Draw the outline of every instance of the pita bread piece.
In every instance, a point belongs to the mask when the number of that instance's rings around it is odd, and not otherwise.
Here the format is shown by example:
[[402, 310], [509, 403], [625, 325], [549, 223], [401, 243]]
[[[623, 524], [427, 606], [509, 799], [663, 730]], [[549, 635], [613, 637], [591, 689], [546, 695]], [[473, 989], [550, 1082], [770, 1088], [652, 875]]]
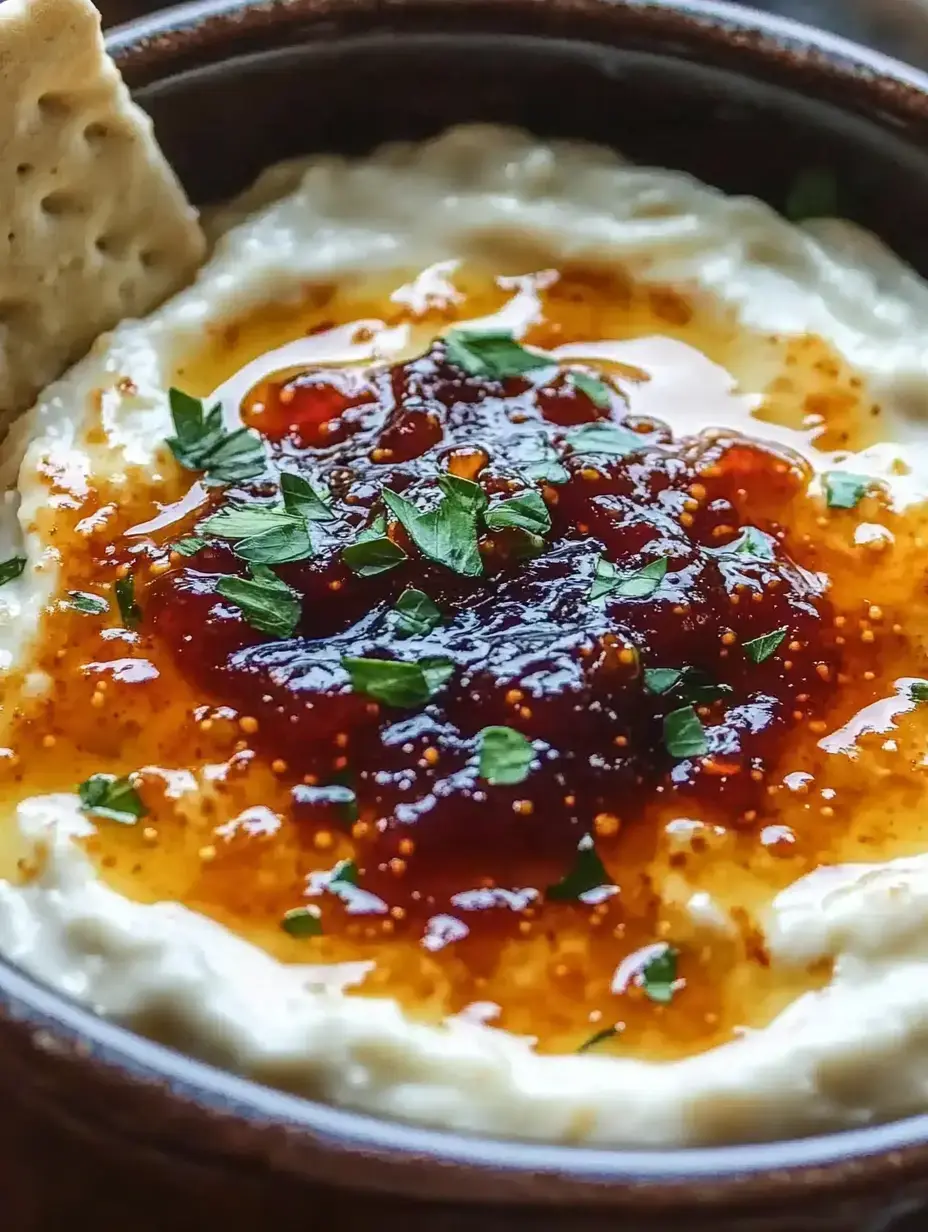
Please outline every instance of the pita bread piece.
[[86, 351], [97, 335], [125, 318], [143, 315], [190, 279], [204, 255], [204, 241], [195, 213], [154, 139], [150, 118], [132, 102], [116, 67], [105, 53], [98, 11], [86, 0], [5, 0], [0, 6], [0, 428], [31, 404], [39, 391]]

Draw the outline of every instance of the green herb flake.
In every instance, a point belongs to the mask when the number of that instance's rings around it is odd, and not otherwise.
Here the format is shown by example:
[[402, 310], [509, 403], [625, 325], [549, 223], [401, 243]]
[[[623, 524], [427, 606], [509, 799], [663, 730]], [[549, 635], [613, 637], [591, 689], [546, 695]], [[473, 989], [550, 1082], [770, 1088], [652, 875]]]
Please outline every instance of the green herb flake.
[[797, 175], [788, 193], [785, 203], [784, 214], [792, 222], [799, 222], [813, 218], [839, 216], [838, 183], [834, 173], [824, 168], [807, 168]]
[[[169, 404], [178, 446], [182, 448], [193, 448], [202, 444], [206, 426], [206, 419], [202, 400], [172, 386], [169, 391]], [[213, 411], [222, 408], [214, 407]]]
[[202, 482], [207, 486], [215, 486], [239, 484], [262, 474], [266, 467], [266, 456], [263, 442], [251, 429], [241, 428], [225, 434], [222, 439], [204, 458], [200, 466], [192, 469], [202, 470]]
[[78, 789], [81, 811], [91, 815], [127, 825], [133, 825], [148, 812], [129, 776], [120, 777], [110, 774], [100, 773], [92, 776], [80, 784]]
[[642, 969], [640, 977], [641, 987], [648, 998], [658, 1004], [670, 1004], [676, 989], [678, 951], [669, 945], [649, 959]]
[[479, 750], [479, 776], [492, 786], [520, 784], [528, 777], [535, 755], [531, 742], [519, 732], [506, 726], [488, 726], [478, 734]]
[[407, 588], [399, 597], [393, 609], [395, 619], [394, 628], [400, 637], [425, 636], [438, 626], [442, 620], [442, 613], [425, 593], [415, 588]]
[[454, 665], [450, 659], [438, 657], [430, 658], [414, 663], [391, 660], [357, 657], [343, 657], [341, 666], [348, 672], [353, 690], [365, 694], [386, 705], [398, 708], [413, 708], [426, 704], [453, 675]]
[[571, 371], [568, 375], [569, 382], [576, 389], [587, 397], [597, 408], [607, 410], [611, 407], [612, 399], [612, 391], [610, 387], [603, 379], [581, 371]]
[[295, 938], [304, 938], [322, 935], [323, 931], [320, 912], [318, 907], [312, 906], [294, 908], [287, 910], [281, 920], [281, 928], [291, 936]]
[[827, 506], [831, 508], [846, 509], [854, 508], [873, 484], [874, 480], [870, 477], [842, 471], [831, 471], [822, 476]]
[[363, 577], [375, 576], [396, 567], [408, 558], [402, 547], [392, 541], [387, 534], [387, 525], [385, 517], [380, 513], [374, 520], [371, 525], [361, 530], [357, 535], [354, 543], [349, 545], [342, 550], [342, 559], [348, 568], [357, 575]]
[[108, 601], [101, 596], [87, 592], [77, 591], [68, 591], [68, 597], [70, 601], [68, 606], [84, 614], [100, 614], [108, 611], [109, 607]]
[[298, 515], [310, 521], [331, 521], [336, 517], [329, 504], [304, 477], [291, 472], [281, 472], [279, 480], [284, 507], [287, 512]]
[[521, 376], [530, 371], [556, 366], [557, 361], [550, 356], [529, 351], [514, 339], [510, 331], [496, 329], [480, 330], [453, 329], [445, 336], [446, 354], [448, 362], [473, 377], [501, 380]]
[[282, 527], [269, 530], [261, 534], [238, 542], [233, 548], [237, 557], [253, 564], [274, 565], [297, 562], [310, 558], [313, 554], [313, 545], [304, 525], [289, 527]]
[[761, 663], [773, 655], [786, 637], [788, 630], [787, 625], [751, 640], [742, 644], [743, 652], [756, 664]]
[[663, 726], [664, 744], [669, 754], [676, 759], [683, 759], [702, 756], [708, 752], [709, 747], [705, 731], [692, 705], [686, 705], [675, 710], [665, 716]]
[[776, 541], [773, 537], [752, 526], [747, 526], [742, 528], [738, 537], [730, 543], [722, 547], [706, 549], [713, 555], [718, 556], [734, 555], [767, 562], [775, 560], [775, 547]]
[[27, 562], [27, 558], [22, 556], [16, 556], [6, 560], [0, 564], [0, 585], [5, 584], [20, 576], [23, 572]]
[[218, 594], [240, 608], [243, 617], [253, 628], [276, 637], [285, 638], [291, 636], [298, 624], [301, 613], [301, 601], [299, 595], [264, 565], [251, 565], [251, 577], [228, 576], [220, 578], [216, 588]]
[[535, 536], [543, 536], [551, 530], [550, 512], [540, 494], [534, 490], [530, 490], [492, 506], [485, 513], [485, 525], [492, 530], [511, 528], [521, 529]]
[[282, 506], [258, 505], [245, 505], [233, 503], [200, 523], [197, 528], [200, 532], [233, 542], [235, 555], [254, 564], [275, 565], [300, 561], [313, 556], [313, 548], [305, 519], [288, 511]]
[[599, 421], [578, 427], [568, 432], [565, 438], [566, 442], [575, 453], [582, 454], [586, 453], [604, 455], [620, 458], [625, 457], [646, 446], [647, 441], [641, 434], [609, 422]]
[[325, 810], [334, 815], [334, 821], [347, 828], [358, 820], [359, 812], [357, 797], [351, 783], [352, 776], [350, 770], [344, 769], [335, 775], [332, 782], [322, 785], [310, 785], [302, 784], [294, 789], [293, 797], [297, 805], [304, 805], [315, 810]]
[[383, 537], [387, 535], [387, 521], [384, 513], [378, 513], [371, 522], [369, 526], [362, 528], [358, 533], [356, 539], [359, 542], [363, 542], [372, 541]]
[[332, 872], [327, 884], [329, 888], [338, 884], [345, 884], [357, 887], [359, 879], [359, 871], [355, 860], [346, 859], [338, 862]]
[[209, 486], [239, 483], [262, 474], [266, 466], [266, 451], [260, 437], [250, 429], [244, 427], [230, 432], [224, 427], [221, 404], [216, 404], [207, 413], [203, 401], [172, 387], [168, 393], [175, 436], [167, 438], [167, 443], [179, 464], [190, 470], [202, 472], [202, 482]]
[[908, 689], [908, 693], [911, 700], [916, 703], [921, 703], [928, 702], [928, 680], [917, 680], [909, 684]]
[[234, 541], [260, 536], [270, 530], [300, 525], [301, 519], [288, 512], [279, 505], [243, 504], [232, 502], [199, 523], [197, 529], [214, 537]]
[[360, 813], [356, 792], [354, 787], [355, 781], [353, 770], [347, 768], [343, 768], [332, 775], [330, 783], [323, 788], [315, 789], [325, 794], [327, 803], [334, 806], [337, 812], [339, 821], [347, 826], [357, 821]]
[[207, 541], [201, 537], [195, 536], [188, 536], [170, 545], [170, 550], [184, 557], [192, 557], [202, 550], [207, 546]]
[[579, 842], [575, 864], [562, 880], [547, 888], [546, 897], [554, 901], [578, 901], [594, 891], [613, 886], [608, 874], [597, 853], [592, 837], [587, 835]]
[[567, 482], [570, 476], [569, 471], [561, 461], [557, 452], [547, 440], [542, 446], [537, 457], [530, 457], [518, 464], [517, 468], [522, 476], [529, 481], [547, 483], [553, 485], [559, 485]]
[[643, 675], [646, 690], [655, 695], [662, 695], [671, 691], [683, 677], [684, 669], [658, 668], [654, 669], [645, 669]]
[[468, 480], [446, 474], [439, 477], [438, 483], [443, 495], [437, 507], [424, 513], [405, 498], [387, 489], [382, 494], [387, 507], [403, 526], [421, 552], [430, 559], [464, 576], [480, 576], [484, 571], [478, 543], [478, 521], [487, 504], [487, 497], [481, 486]]
[[134, 578], [131, 573], [115, 581], [114, 587], [118, 608], [123, 625], [130, 630], [135, 630], [142, 621], [142, 610], [136, 601], [135, 596]]
[[642, 674], [646, 690], [653, 695], [662, 696], [673, 693], [682, 701], [701, 705], [708, 704], [732, 692], [731, 686], [713, 681], [707, 673], [694, 667], [687, 666], [680, 668], [646, 668]]
[[604, 1042], [619, 1037], [622, 1033], [620, 1028], [616, 1025], [601, 1029], [592, 1035], [577, 1048], [577, 1054], [582, 1054], [594, 1049]]
[[611, 595], [628, 599], [649, 599], [658, 589], [667, 572], [668, 566], [668, 558], [660, 557], [639, 569], [631, 572], [621, 572], [603, 556], [597, 562], [589, 599], [596, 600]]
[[342, 559], [348, 568], [357, 575], [363, 577], [375, 576], [396, 567], [408, 558], [404, 550], [387, 536], [374, 539], [359, 540], [343, 549]]
[[350, 786], [333, 784], [330, 789], [332, 793], [332, 802], [336, 809], [338, 820], [347, 830], [359, 819], [360, 813], [356, 792]]

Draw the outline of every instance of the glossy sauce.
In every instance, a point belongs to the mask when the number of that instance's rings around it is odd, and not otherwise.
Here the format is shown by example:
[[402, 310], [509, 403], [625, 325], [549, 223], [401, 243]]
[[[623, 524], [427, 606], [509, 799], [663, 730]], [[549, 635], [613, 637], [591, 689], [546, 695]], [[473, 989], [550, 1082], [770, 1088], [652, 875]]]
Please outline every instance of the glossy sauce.
[[[256, 631], [214, 590], [218, 576], [246, 572], [229, 545], [215, 542], [188, 559], [169, 549], [213, 507], [273, 497], [273, 484], [208, 494], [193, 513], [175, 506], [196, 478], [186, 471], [114, 509], [101, 489], [54, 518], [68, 569], [64, 589], [111, 595], [115, 579], [131, 570], [143, 616], [137, 633], [60, 603], [45, 620], [42, 663], [56, 683], [44, 701], [22, 699], [10, 737], [9, 799], [72, 786], [93, 772], [137, 772], [149, 815], [133, 828], [102, 824], [90, 847], [111, 882], [139, 899], [176, 898], [219, 919], [290, 962], [367, 962], [354, 992], [397, 997], [412, 1014], [433, 1020], [463, 1012], [568, 1052], [613, 1023], [621, 1032], [601, 1047], [627, 1055], [677, 1057], [763, 1023], [800, 990], [827, 979], [828, 971], [771, 969], [759, 920], [775, 891], [824, 861], [879, 858], [921, 848], [924, 717], [898, 680], [925, 675], [921, 508], [897, 515], [877, 487], [850, 510], [827, 509], [803, 453], [857, 449], [880, 437], [880, 415], [860, 380], [818, 340], [752, 337], [691, 295], [632, 286], [618, 274], [584, 268], [507, 278], [440, 266], [386, 295], [364, 299], [350, 288], [311, 288], [303, 305], [230, 324], [178, 368], [177, 384], [203, 395], [216, 386], [266, 438], [276, 459], [330, 493], [334, 520], [313, 525], [314, 557], [275, 570], [303, 599], [295, 636], [278, 641]], [[553, 523], [536, 555], [520, 531], [481, 532], [482, 576], [466, 578], [424, 558], [397, 522], [389, 533], [409, 554], [400, 566], [371, 578], [354, 575], [340, 555], [381, 510], [384, 486], [428, 508], [444, 471], [478, 482], [493, 503], [531, 489], [541, 492]], [[451, 321], [529, 322], [524, 341], [557, 353], [562, 366], [499, 381], [466, 376], [432, 338]], [[349, 688], [344, 656], [452, 659], [452, 678], [425, 706], [393, 709]], [[725, 691], [694, 698], [709, 750], [676, 758], [668, 751], [663, 719], [689, 699], [648, 689], [646, 670], [688, 667]], [[477, 772], [478, 733], [487, 725], [507, 725], [534, 741], [538, 762], [523, 783], [490, 787]], [[669, 569], [647, 598], [589, 598], [599, 557], [630, 571], [664, 557]], [[570, 430], [605, 419], [638, 432], [641, 447], [617, 458], [571, 449]], [[407, 586], [428, 593], [444, 622], [424, 638], [400, 638], [390, 610]], [[603, 886], [577, 900], [551, 895], [591, 840], [607, 874]], [[679, 953], [670, 1004], [650, 999], [640, 973], [665, 944]], [[371, 340], [401, 354], [375, 363], [293, 363], [301, 348], [351, 356]], [[309, 902], [320, 909], [323, 936], [293, 939], [279, 927], [285, 911]], [[566, 468], [563, 483], [532, 482], [523, 468], [547, 449]], [[599, 406], [571, 379], [570, 370], [610, 377], [610, 406]], [[786, 636], [758, 663], [744, 644], [783, 628]], [[303, 335], [287, 352], [240, 373], [245, 364]], [[352, 860], [356, 885], [330, 878]], [[763, 551], [738, 550], [759, 533]], [[848, 727], [869, 706], [863, 732]]]

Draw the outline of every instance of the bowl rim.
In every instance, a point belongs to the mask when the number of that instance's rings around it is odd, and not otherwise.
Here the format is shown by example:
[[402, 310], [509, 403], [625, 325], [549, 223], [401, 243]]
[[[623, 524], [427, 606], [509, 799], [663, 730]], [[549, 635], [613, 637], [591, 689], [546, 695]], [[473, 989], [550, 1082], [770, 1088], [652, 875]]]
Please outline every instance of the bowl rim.
[[[596, 1188], [620, 1186], [642, 1188], [744, 1182], [790, 1171], [807, 1173], [812, 1189], [828, 1179], [824, 1169], [891, 1156], [901, 1162], [909, 1149], [928, 1145], [928, 1112], [890, 1123], [800, 1138], [722, 1146], [649, 1149], [602, 1148], [494, 1138], [396, 1121], [291, 1095], [188, 1056], [105, 1019], [0, 957], [0, 1008], [31, 1029], [48, 1031], [95, 1061], [132, 1079], [168, 1085], [173, 1095], [202, 1108], [284, 1128], [339, 1150], [387, 1158], [410, 1157], [507, 1176], [544, 1174], [591, 1187], [577, 1190], [576, 1199], [596, 1202]], [[798, 62], [854, 82], [856, 88], [879, 94], [880, 86], [917, 97], [923, 107], [928, 103], [928, 74], [847, 39], [791, 20], [720, 0], [586, 0], [588, 9], [625, 11], [631, 16], [685, 20], [696, 33], [750, 41], [752, 50], [768, 58], [789, 52]], [[306, 20], [306, 0], [194, 0], [117, 25], [105, 31], [107, 48], [121, 68], [139, 59], [145, 66], [170, 65], [174, 38], [193, 28], [208, 41], [241, 28], [245, 15], [258, 15], [259, 24], [275, 31]], [[360, 6], [389, 19], [394, 0], [362, 0]], [[415, 9], [437, 13], [456, 0], [420, 0]], [[546, 0], [526, 0], [537, 8]], [[532, 1197], [519, 1191], [514, 1198]]]

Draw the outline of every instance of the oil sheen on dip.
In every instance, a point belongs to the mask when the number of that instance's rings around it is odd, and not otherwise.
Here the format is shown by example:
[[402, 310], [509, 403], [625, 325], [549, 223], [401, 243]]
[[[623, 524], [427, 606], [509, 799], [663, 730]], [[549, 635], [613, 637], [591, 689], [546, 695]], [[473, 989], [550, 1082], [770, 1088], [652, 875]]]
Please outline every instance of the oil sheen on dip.
[[[350, 282], [310, 286], [299, 303], [273, 304], [211, 332], [178, 366], [173, 384], [258, 431], [276, 467], [309, 481], [328, 511], [306, 522], [313, 554], [272, 567], [296, 611], [284, 636], [260, 630], [221, 589], [222, 579], [250, 576], [235, 539], [215, 537], [202, 524], [229, 505], [264, 509], [279, 500], [274, 468], [245, 483], [209, 487], [169, 458], [156, 485], [140, 471], [127, 499], [98, 484], [48, 510], [63, 561], [58, 600], [43, 618], [35, 667], [55, 683], [35, 699], [21, 679], [3, 774], [6, 801], [66, 790], [95, 774], [130, 775], [146, 812], [131, 825], [103, 819], [85, 845], [108, 883], [137, 901], [178, 900], [291, 963], [365, 963], [350, 995], [394, 997], [411, 1017], [434, 1023], [461, 1014], [536, 1040], [540, 1052], [599, 1051], [656, 1060], [692, 1055], [766, 1023], [801, 992], [828, 982], [829, 964], [771, 965], [761, 921], [776, 892], [822, 864], [883, 860], [921, 850], [924, 638], [921, 506], [895, 512], [882, 485], [834, 477], [843, 457], [881, 438], [881, 410], [853, 370], [820, 338], [753, 334], [689, 290], [637, 284], [617, 270], [563, 264], [516, 275], [450, 263], [398, 276], [363, 294]], [[469, 371], [446, 337], [455, 327], [508, 334], [547, 360], [513, 376]], [[454, 503], [451, 540], [477, 544], [466, 571], [430, 557], [382, 497], [386, 488], [425, 514]], [[421, 669], [410, 699], [386, 702], [359, 687], [346, 660], [397, 661]], [[509, 750], [518, 768], [488, 773], [493, 739]]]

